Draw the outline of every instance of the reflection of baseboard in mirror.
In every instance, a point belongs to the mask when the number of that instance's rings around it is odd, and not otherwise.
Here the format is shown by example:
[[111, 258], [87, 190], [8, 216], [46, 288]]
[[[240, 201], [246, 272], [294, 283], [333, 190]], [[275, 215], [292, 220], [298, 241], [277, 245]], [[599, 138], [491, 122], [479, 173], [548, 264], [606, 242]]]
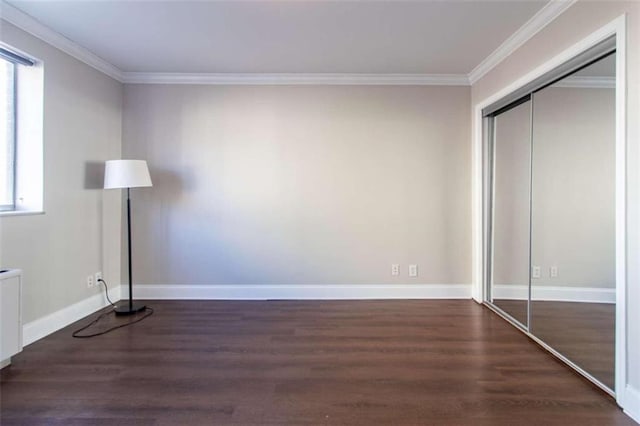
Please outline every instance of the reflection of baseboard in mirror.
[[[609, 303], [614, 304], [616, 301], [616, 288], [575, 287], [563, 286], [534, 286], [532, 289], [532, 300], [543, 301], [577, 302], [592, 303]], [[527, 300], [529, 296], [529, 290], [527, 285], [513, 285], [505, 284], [501, 285], [495, 284], [492, 289], [492, 293], [493, 299], [510, 300]]]

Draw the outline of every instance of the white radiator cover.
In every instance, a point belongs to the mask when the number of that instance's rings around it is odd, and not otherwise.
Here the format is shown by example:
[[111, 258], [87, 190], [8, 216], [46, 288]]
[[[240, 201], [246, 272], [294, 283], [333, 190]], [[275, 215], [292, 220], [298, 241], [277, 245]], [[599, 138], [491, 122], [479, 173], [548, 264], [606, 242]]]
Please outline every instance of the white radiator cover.
[[22, 350], [22, 306], [21, 287], [22, 275], [20, 270], [7, 270], [0, 273], [0, 369], [10, 364], [12, 356], [18, 353]]

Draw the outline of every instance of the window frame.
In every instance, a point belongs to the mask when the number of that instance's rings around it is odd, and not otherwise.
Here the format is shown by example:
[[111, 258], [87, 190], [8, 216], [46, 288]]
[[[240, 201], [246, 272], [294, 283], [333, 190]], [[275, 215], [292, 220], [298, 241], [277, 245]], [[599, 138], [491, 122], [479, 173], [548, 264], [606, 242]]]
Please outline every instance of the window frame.
[[0, 217], [39, 214], [44, 214], [44, 77], [44, 62], [27, 53], [6, 44], [0, 40], [0, 58], [13, 64], [13, 139], [12, 144], [13, 152], [8, 156], [13, 158], [13, 168], [10, 172], [13, 178], [11, 199], [13, 204], [0, 204]]
[[0, 60], [4, 61], [10, 64], [11, 74], [11, 84], [7, 86], [11, 87], [11, 92], [8, 96], [11, 102], [8, 112], [10, 116], [10, 124], [7, 132], [9, 135], [9, 146], [10, 154], [8, 160], [10, 170], [7, 188], [10, 195], [11, 204], [0, 204], [0, 212], [10, 212], [16, 210], [16, 183], [17, 153], [17, 73], [17, 63], [1, 56]]

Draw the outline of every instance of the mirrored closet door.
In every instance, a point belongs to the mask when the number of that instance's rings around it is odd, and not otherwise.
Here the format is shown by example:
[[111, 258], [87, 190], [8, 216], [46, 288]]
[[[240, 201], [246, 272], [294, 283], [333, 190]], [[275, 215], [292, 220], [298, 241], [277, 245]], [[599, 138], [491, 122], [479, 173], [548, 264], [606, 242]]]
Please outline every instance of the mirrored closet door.
[[532, 268], [541, 272], [532, 276], [531, 319], [531, 332], [610, 388], [614, 387], [615, 288], [615, 88], [613, 84], [615, 73], [615, 53], [533, 94], [532, 219], [531, 254]]
[[554, 77], [518, 97], [486, 114], [489, 128], [487, 165], [490, 172], [488, 190], [489, 199], [487, 304], [529, 334], [570, 365], [605, 389], [613, 390], [615, 373], [615, 266], [615, 167], [616, 163], [615, 122], [615, 51], [605, 45], [568, 71]]
[[493, 122], [494, 143], [493, 148], [493, 219], [492, 223], [493, 239], [492, 253], [493, 257], [492, 272], [492, 302], [521, 325], [526, 327], [528, 323], [530, 245], [531, 129], [531, 101], [527, 98], [523, 102], [495, 115]]

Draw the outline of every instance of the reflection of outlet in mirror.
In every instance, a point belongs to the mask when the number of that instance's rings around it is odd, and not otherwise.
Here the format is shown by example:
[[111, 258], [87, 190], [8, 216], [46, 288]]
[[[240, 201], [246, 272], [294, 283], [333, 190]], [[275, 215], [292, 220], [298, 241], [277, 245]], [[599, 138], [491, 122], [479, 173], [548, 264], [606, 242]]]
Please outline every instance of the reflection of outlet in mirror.
[[94, 276], [92, 275], [88, 275], [87, 278], [87, 288], [92, 288], [94, 285]]
[[400, 269], [399, 264], [392, 264], [391, 267], [391, 275], [394, 276], [399, 276], [399, 273]]
[[550, 277], [554, 278], [557, 277], [558, 277], [558, 267], [556, 266], [551, 266], [550, 269]]
[[532, 269], [532, 278], [541, 278], [541, 267], [539, 266], [533, 266]]
[[409, 276], [412, 277], [417, 277], [418, 275], [418, 267], [416, 264], [413, 264], [409, 265]]

